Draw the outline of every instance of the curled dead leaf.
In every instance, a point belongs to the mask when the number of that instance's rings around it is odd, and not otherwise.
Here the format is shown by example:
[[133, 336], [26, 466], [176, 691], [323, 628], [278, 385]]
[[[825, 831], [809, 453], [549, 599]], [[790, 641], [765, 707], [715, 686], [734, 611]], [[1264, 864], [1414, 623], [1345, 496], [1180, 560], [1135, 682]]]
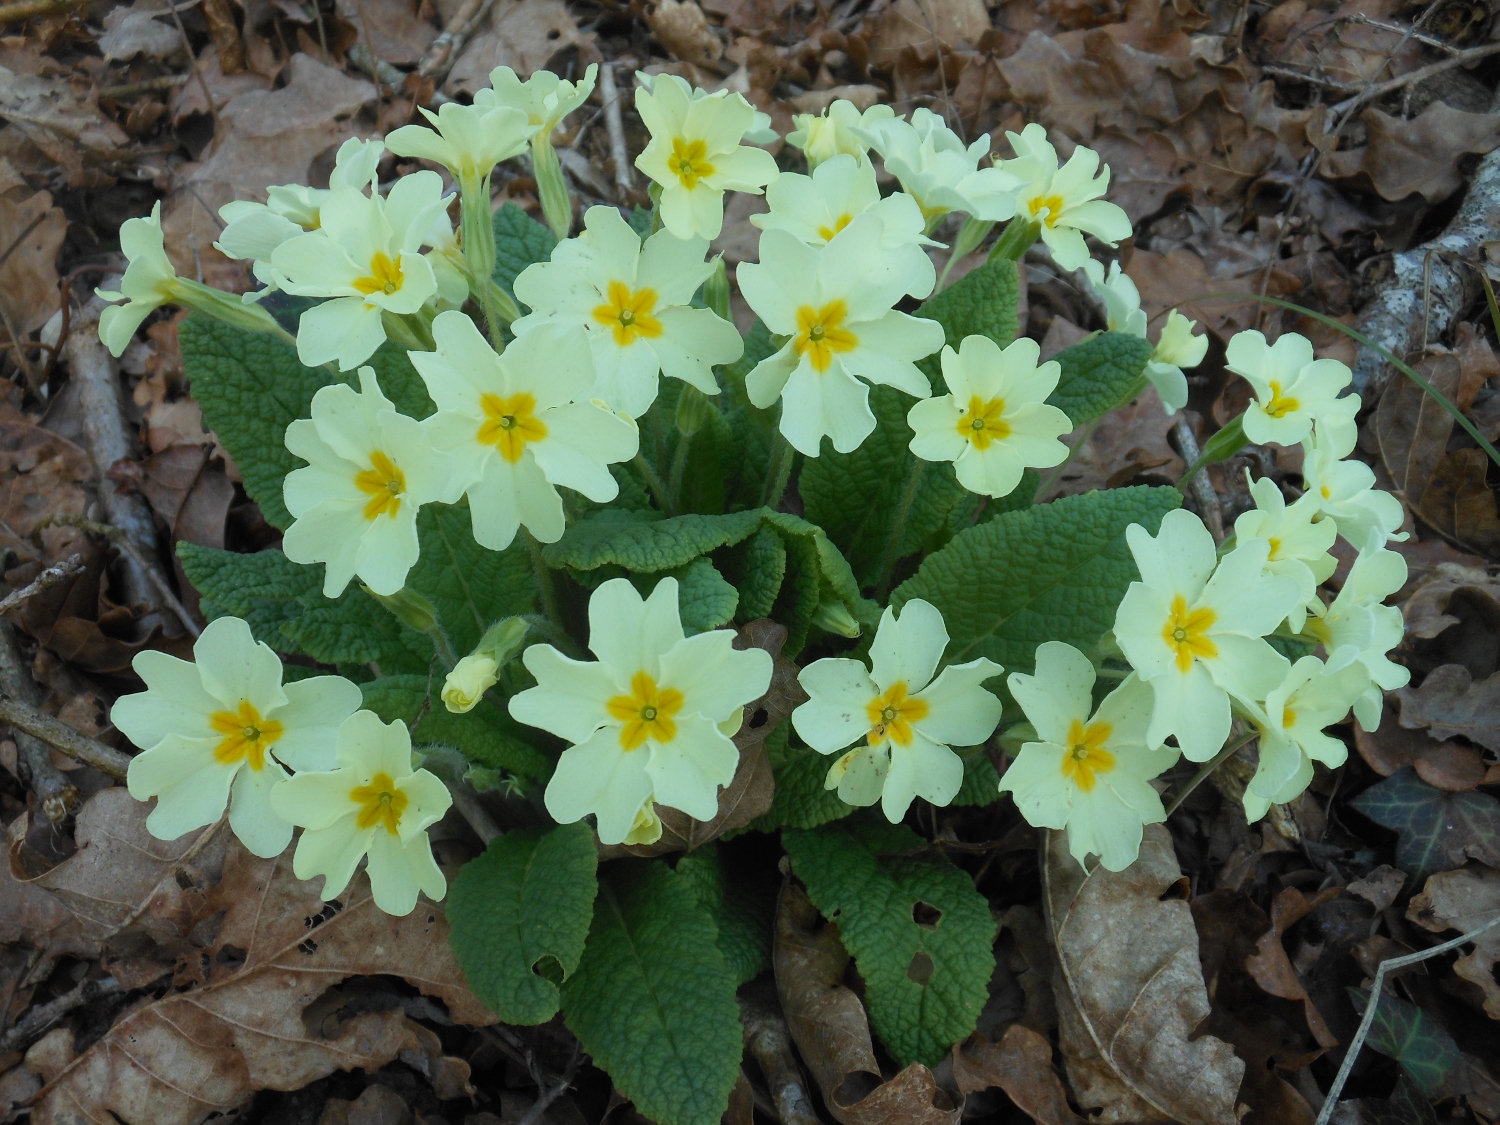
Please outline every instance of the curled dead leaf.
[[1303, 1003], [1306, 1022], [1318, 1044], [1325, 1049], [1336, 1046], [1338, 1042], [1300, 980], [1287, 955], [1281, 939], [1288, 929], [1318, 906], [1342, 893], [1340, 888], [1329, 888], [1308, 900], [1297, 887], [1287, 887], [1277, 894], [1271, 906], [1271, 929], [1260, 937], [1255, 954], [1246, 960], [1246, 969], [1263, 989], [1271, 995]]
[[1048, 1039], [1018, 1022], [1009, 1026], [997, 1044], [979, 1033], [953, 1048], [954, 1081], [964, 1095], [997, 1086], [1001, 1087], [1014, 1103], [1039, 1125], [1084, 1125], [1068, 1104], [1063, 1086], [1052, 1066], [1052, 1047]]
[[1442, 202], [1465, 184], [1458, 163], [1469, 153], [1486, 153], [1500, 144], [1500, 115], [1466, 112], [1436, 100], [1414, 118], [1400, 118], [1370, 106], [1360, 115], [1369, 141], [1362, 147], [1331, 152], [1324, 157], [1322, 172], [1331, 179], [1349, 179], [1363, 174], [1384, 199], [1394, 201], [1419, 193], [1430, 203]]
[[1192, 1038], [1210, 1007], [1198, 954], [1198, 937], [1187, 901], [1173, 893], [1184, 880], [1168, 832], [1161, 825], [1147, 825], [1137, 862], [1117, 874], [1100, 866], [1088, 873], [1069, 855], [1064, 833], [1048, 831], [1043, 848], [1044, 901], [1057, 955], [1057, 992], [1063, 1055], [1078, 1104], [1101, 1122], [1179, 1121], [1186, 1125], [1236, 1125], [1236, 1096], [1246, 1067], [1227, 1043], [1209, 1034]]
[[[1407, 909], [1407, 919], [1439, 935], [1451, 929], [1465, 934], [1476, 929], [1500, 914], [1500, 871], [1484, 865], [1472, 865], [1458, 870], [1438, 873], [1429, 877], [1421, 893], [1413, 897]], [[1496, 974], [1500, 961], [1500, 930], [1491, 930], [1476, 939], [1473, 950], [1460, 956], [1452, 966], [1457, 976], [1472, 983], [1483, 992], [1485, 1011], [1494, 1019], [1500, 1019], [1500, 983]]]
[[1500, 672], [1476, 683], [1467, 667], [1449, 663], [1430, 672], [1418, 688], [1407, 687], [1400, 690], [1402, 726], [1415, 729], [1426, 728], [1433, 738], [1443, 739], [1458, 735], [1490, 750], [1500, 752]]
[[659, 41], [675, 58], [697, 65], [708, 65], [718, 60], [724, 54], [724, 44], [710, 31], [704, 11], [695, 0], [659, 0], [647, 15], [647, 22]]

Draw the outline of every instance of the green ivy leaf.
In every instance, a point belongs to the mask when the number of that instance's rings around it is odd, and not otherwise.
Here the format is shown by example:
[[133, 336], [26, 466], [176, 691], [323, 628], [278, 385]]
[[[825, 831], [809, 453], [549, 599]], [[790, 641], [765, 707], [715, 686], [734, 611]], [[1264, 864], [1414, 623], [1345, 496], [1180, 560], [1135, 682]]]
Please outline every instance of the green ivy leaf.
[[941, 855], [879, 854], [917, 851], [926, 841], [902, 826], [883, 826], [871, 837], [839, 825], [812, 832], [787, 830], [782, 837], [794, 870], [823, 915], [835, 924], [864, 981], [872, 1026], [902, 1066], [917, 1061], [935, 1067], [955, 1044], [971, 1034], [988, 996], [988, 983], [993, 972], [996, 929], [987, 901], [976, 891], [969, 876]]
[[[1461, 1054], [1454, 1039], [1439, 1022], [1415, 1004], [1384, 994], [1380, 998], [1366, 1043], [1372, 1049], [1397, 1061], [1402, 1070], [1421, 1091], [1429, 1097], [1442, 1098], [1458, 1092], [1452, 1088], [1450, 1080], [1461, 1061]], [[1369, 1001], [1369, 991], [1353, 987], [1345, 988], [1357, 1012], [1363, 1013]]]
[[279, 652], [303, 654], [327, 665], [378, 663], [384, 673], [425, 671], [433, 658], [432, 640], [402, 624], [356, 585], [351, 585], [339, 599], [326, 599], [322, 593], [324, 566], [307, 566], [291, 562], [277, 549], [242, 555], [181, 542], [177, 548], [185, 574], [204, 599], [204, 614], [210, 618], [230, 614], [247, 620], [255, 637]]
[[1111, 331], [1096, 335], [1052, 356], [1062, 367], [1058, 385], [1047, 401], [1064, 412], [1076, 427], [1101, 416], [1120, 404], [1137, 384], [1153, 351], [1152, 345], [1146, 340], [1129, 334]]
[[[849, 560], [862, 587], [878, 583], [888, 564], [925, 548], [940, 546], [949, 529], [951, 513], [970, 497], [957, 481], [951, 464], [922, 463], [908, 451], [912, 433], [905, 419], [912, 403], [911, 397], [886, 387], [874, 387], [869, 397], [877, 428], [855, 451], [843, 455], [826, 447], [818, 458], [805, 460], [798, 483], [807, 518], [820, 525]], [[947, 344], [956, 348], [967, 335], [983, 335], [1004, 346], [1011, 342], [1017, 329], [1018, 283], [1014, 261], [994, 261], [977, 268], [920, 307], [915, 314], [942, 324]], [[946, 393], [936, 354], [920, 362], [936, 394]], [[907, 511], [900, 541], [892, 554], [890, 542], [902, 509]]]
[[282, 482], [288, 473], [304, 464], [284, 447], [285, 427], [293, 420], [310, 415], [311, 401], [317, 390], [337, 380], [327, 369], [310, 369], [299, 363], [294, 347], [276, 338], [236, 328], [194, 313], [181, 325], [179, 336], [184, 372], [203, 413], [204, 422], [234, 459], [251, 499], [257, 502], [270, 525], [285, 530], [293, 521], [282, 500]]
[[549, 777], [553, 764], [522, 736], [523, 729], [500, 707], [487, 698], [465, 714], [450, 713], [437, 697], [442, 681], [422, 673], [385, 676], [362, 685], [364, 707], [376, 713], [384, 722], [399, 721], [416, 726], [412, 731], [413, 743], [454, 747], [469, 760], [494, 769], [504, 769], [526, 780], [539, 781]]
[[679, 609], [684, 631], [689, 635], [714, 629], [733, 621], [739, 598], [738, 590], [723, 577], [708, 558], [700, 557], [673, 573], [679, 583]]
[[766, 738], [765, 746], [773, 772], [775, 786], [772, 807], [748, 826], [747, 830], [770, 832], [783, 828], [810, 829], [848, 816], [856, 811], [855, 807], [845, 804], [835, 791], [825, 788], [827, 774], [835, 758], [805, 747], [790, 746], [791, 724], [784, 721]]
[[1420, 779], [1409, 765], [1362, 792], [1349, 804], [1375, 822], [1399, 833], [1395, 857], [1400, 868], [1419, 878], [1438, 872], [1460, 868], [1471, 858], [1500, 867], [1500, 801], [1479, 791], [1451, 792], [1439, 789]]
[[597, 850], [590, 827], [580, 822], [545, 831], [515, 831], [491, 841], [487, 851], [464, 865], [449, 890], [445, 908], [450, 927], [450, 942], [471, 990], [506, 1023], [526, 1025], [545, 1023], [557, 1013], [562, 999], [556, 980], [566, 980], [579, 964], [591, 922], [596, 891]]
[[585, 1049], [644, 1116], [667, 1125], [718, 1125], [738, 1075], [742, 1051], [742, 1035], [733, 977], [718, 946], [717, 926], [689, 883], [658, 861], [619, 864], [602, 879], [583, 958], [562, 987], [564, 1019]]
[[508, 293], [514, 293], [515, 278], [529, 265], [548, 260], [558, 240], [549, 227], [530, 218], [522, 208], [512, 202], [508, 202], [493, 214], [492, 223], [495, 240], [495, 265], [492, 277]]
[[956, 535], [946, 547], [925, 559], [919, 571], [892, 594], [892, 605], [898, 609], [913, 597], [925, 599], [940, 609], [951, 636], [947, 659], [956, 663], [984, 656], [1003, 664], [1007, 672], [1032, 671], [1036, 646], [1047, 640], [1060, 640], [1087, 651], [1113, 624], [1116, 608], [1137, 571], [1124, 537], [1127, 526], [1138, 522], [1154, 535], [1164, 514], [1180, 506], [1181, 496], [1175, 489], [1138, 486], [1060, 498], [1047, 504], [1009, 512]]
[[467, 499], [454, 506], [435, 504], [424, 507], [417, 518], [421, 557], [408, 575], [407, 586], [426, 597], [437, 608], [439, 622], [458, 656], [471, 652], [486, 628], [502, 618], [533, 612], [538, 594], [527, 548], [519, 538], [501, 553], [480, 546], [473, 538]]
[[727, 877], [717, 841], [681, 856], [675, 869], [678, 876], [689, 882], [703, 907], [718, 923], [718, 944], [737, 986], [754, 978], [769, 966], [772, 925], [776, 886], [748, 878], [748, 872], [736, 872], [737, 878]]

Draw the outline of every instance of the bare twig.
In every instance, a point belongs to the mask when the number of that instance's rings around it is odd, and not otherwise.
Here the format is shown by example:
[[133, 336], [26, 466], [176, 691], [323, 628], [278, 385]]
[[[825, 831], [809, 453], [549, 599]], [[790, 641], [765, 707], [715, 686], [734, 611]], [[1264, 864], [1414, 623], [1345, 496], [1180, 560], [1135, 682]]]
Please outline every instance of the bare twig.
[[1386, 959], [1377, 968], [1369, 1000], [1357, 1031], [1346, 1052], [1342, 1063], [1316, 1121], [1316, 1125], [1327, 1125], [1336, 1107], [1337, 1101], [1373, 1023], [1383, 991], [1384, 980], [1388, 972], [1421, 962], [1455, 949], [1474, 940], [1500, 925], [1500, 913], [1474, 930], [1436, 946], [1412, 954]]
[[502, 834], [501, 829], [480, 802], [474, 788], [461, 780], [448, 782], [448, 786], [456, 809], [485, 845]]
[[489, 12], [495, 0], [465, 0], [448, 21], [443, 30], [430, 46], [417, 71], [420, 76], [440, 80], [451, 68], [468, 37]]
[[1258, 732], [1252, 731], [1226, 746], [1212, 759], [1204, 764], [1186, 784], [1182, 786], [1165, 810], [1165, 816], [1170, 817], [1182, 804], [1191, 793], [1216, 769], [1251, 741], [1258, 737]]
[[793, 1050], [790, 1032], [778, 1008], [752, 990], [739, 999], [746, 1044], [759, 1065], [768, 1085], [777, 1116], [782, 1125], [819, 1125], [820, 1119], [815, 1110]]
[[166, 75], [141, 81], [112, 86], [102, 87], [98, 90], [98, 97], [102, 99], [120, 99], [143, 93], [166, 91], [190, 81], [194, 75], [190, 73], [186, 75]]
[[[18, 767], [22, 781], [29, 785], [48, 821], [54, 824], [62, 822], [77, 804], [78, 791], [53, 762], [51, 753], [46, 744], [29, 733], [16, 729]], [[0, 691], [35, 707], [41, 702], [41, 693], [21, 657], [14, 628], [9, 621], [0, 620]]]
[[572, 1084], [581, 1059], [581, 1048], [576, 1042], [570, 1060], [563, 1073], [555, 1084], [549, 1088], [539, 1087], [537, 1100], [519, 1121], [517, 1125], [538, 1125], [542, 1120], [547, 1110]]
[[28, 585], [7, 595], [0, 603], [0, 615], [24, 604], [32, 598], [83, 572], [86, 564], [83, 555], [75, 554], [61, 562], [45, 569]]
[[624, 131], [619, 91], [617, 87], [612, 63], [606, 62], [600, 66], [600, 95], [603, 102], [606, 127], [614, 168], [615, 181], [620, 193], [620, 201], [624, 202], [629, 193], [634, 190], [635, 183]]
[[365, 43], [361, 42], [351, 46], [346, 53], [346, 57], [352, 65], [374, 78], [378, 87], [384, 88], [394, 94], [404, 89], [406, 74], [391, 64], [375, 56]]
[[36, 17], [65, 13], [81, 6], [85, 0], [16, 0], [16, 2], [0, 5], [0, 24], [4, 24]]
[[40, 525], [57, 524], [76, 527], [88, 533], [106, 538], [117, 545], [133, 561], [142, 569], [165, 605], [172, 610], [190, 634], [196, 639], [203, 631], [186, 607], [172, 590], [164, 575], [148, 558], [142, 556], [123, 529], [78, 516], [63, 515], [49, 518]]
[[1500, 52], [1500, 41], [1470, 48], [1448, 58], [1369, 87], [1352, 97], [1331, 107], [1331, 112], [1340, 115], [1341, 121], [1349, 118], [1354, 111], [1369, 103], [1397, 90], [1420, 83], [1452, 68], [1475, 62]]
[[101, 997], [121, 992], [125, 986], [111, 975], [99, 980], [85, 980], [69, 992], [47, 1003], [33, 1008], [7, 1032], [0, 1036], [0, 1054], [12, 1051], [39, 1038], [66, 1014]]
[[119, 780], [126, 778], [130, 757], [122, 752], [81, 734], [58, 719], [16, 698], [0, 694], [0, 720], [43, 741], [65, 754]]
[[171, 14], [181, 37], [183, 48], [190, 60], [192, 76], [197, 81], [204, 96], [207, 110], [217, 129], [217, 111], [212, 94], [187, 34], [179, 9], [171, 0], [167, 0], [167, 7]]
[[[1201, 471], [1193, 475], [1190, 486], [1200, 509], [1200, 514], [1217, 542], [1222, 542], [1225, 536], [1222, 513], [1218, 497], [1207, 471]], [[1174, 427], [1184, 461], [1189, 465], [1195, 464], [1199, 459], [1201, 452], [1191, 426], [1183, 412], [1179, 412]]]

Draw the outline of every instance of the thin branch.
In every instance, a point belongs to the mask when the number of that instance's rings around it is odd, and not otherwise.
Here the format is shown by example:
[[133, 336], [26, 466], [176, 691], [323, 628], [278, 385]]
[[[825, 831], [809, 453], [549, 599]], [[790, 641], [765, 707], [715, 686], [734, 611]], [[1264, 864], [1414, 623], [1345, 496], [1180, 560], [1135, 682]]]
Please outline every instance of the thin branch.
[[17, 2], [0, 5], [0, 25], [41, 16], [65, 13], [82, 6], [85, 0], [17, 0]]
[[1467, 944], [1500, 925], [1500, 913], [1474, 930], [1436, 946], [1411, 954], [1387, 959], [1379, 963], [1366, 1008], [1357, 1031], [1346, 1052], [1342, 1063], [1316, 1121], [1316, 1125], [1327, 1125], [1336, 1107], [1337, 1101], [1373, 1023], [1383, 991], [1385, 975], [1390, 971], [1419, 963]]
[[[72, 526], [91, 534], [106, 538], [127, 554], [143, 571], [164, 602], [180, 620], [188, 632], [196, 639], [203, 631], [186, 607], [175, 594], [158, 567], [144, 557], [124, 530], [79, 516], [63, 515], [44, 521], [43, 526], [48, 523]], [[4, 609], [4, 603], [0, 603], [0, 610]]]
[[101, 997], [124, 991], [124, 985], [111, 975], [100, 980], [85, 980], [69, 992], [45, 1004], [32, 1009], [8, 1031], [0, 1036], [0, 1055], [12, 1051], [39, 1038], [66, 1014]]
[[635, 182], [624, 132], [620, 96], [616, 83], [613, 63], [607, 62], [601, 65], [599, 86], [604, 110], [606, 126], [614, 168], [615, 181], [620, 193], [620, 201], [624, 203], [628, 194], [634, 190]]
[[[55, 764], [50, 750], [45, 743], [24, 731], [16, 730], [17, 764], [21, 778], [35, 794], [44, 816], [53, 824], [61, 824], [78, 802], [78, 790]], [[17, 643], [15, 628], [9, 621], [0, 620], [0, 691], [34, 706], [41, 702], [41, 693], [23, 659]]]
[[778, 1120], [784, 1125], [819, 1125], [819, 1118], [794, 1052], [789, 1030], [780, 1010], [772, 1005], [771, 998], [753, 990], [740, 997], [740, 1010], [746, 1044], [759, 1066], [768, 1085]]
[[443, 30], [430, 46], [417, 71], [421, 77], [439, 80], [450, 70], [467, 38], [489, 12], [494, 0], [465, 0], [449, 20]]
[[7, 595], [0, 603], [0, 615], [25, 604], [38, 595], [61, 584], [71, 578], [83, 572], [87, 568], [82, 554], [74, 554], [63, 561], [45, 569], [28, 585]]
[[1204, 764], [1174, 797], [1165, 810], [1165, 816], [1170, 817], [1183, 803], [1189, 795], [1221, 765], [1251, 741], [1259, 736], [1258, 732], [1252, 731], [1221, 750], [1219, 754]]
[[13, 697], [0, 694], [0, 722], [5, 722], [39, 739], [65, 754], [118, 780], [125, 780], [131, 758], [122, 752], [81, 734], [58, 719]]
[[[1190, 485], [1200, 510], [1200, 514], [1217, 542], [1222, 542], [1225, 535], [1222, 513], [1218, 497], [1207, 472], [1198, 472], [1192, 476]], [[1174, 433], [1177, 438], [1184, 461], [1191, 466], [1198, 461], [1202, 452], [1184, 413], [1179, 412], [1174, 427]]]
[[1345, 120], [1357, 109], [1394, 91], [1417, 84], [1455, 67], [1478, 61], [1500, 52], [1500, 42], [1494, 42], [1467, 49], [1456, 55], [1367, 88], [1357, 95], [1331, 107], [1331, 112], [1338, 114]]
[[519, 1121], [517, 1125], [538, 1125], [542, 1120], [548, 1108], [564, 1093], [569, 1089], [575, 1077], [582, 1055], [580, 1046], [575, 1042], [571, 1058], [563, 1073], [551, 1088], [539, 1088], [537, 1100]]

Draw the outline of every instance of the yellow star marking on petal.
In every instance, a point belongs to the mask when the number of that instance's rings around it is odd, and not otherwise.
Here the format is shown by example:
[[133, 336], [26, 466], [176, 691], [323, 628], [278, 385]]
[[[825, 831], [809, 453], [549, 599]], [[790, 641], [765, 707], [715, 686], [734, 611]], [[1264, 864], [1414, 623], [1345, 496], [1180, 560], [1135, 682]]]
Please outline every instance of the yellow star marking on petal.
[[872, 726], [866, 737], [869, 746], [877, 746], [887, 739], [902, 747], [910, 746], [913, 736], [912, 724], [926, 718], [930, 710], [926, 700], [908, 697], [906, 681], [896, 681], [885, 693], [870, 700], [865, 707]]
[[257, 709], [247, 700], [241, 700], [237, 712], [225, 711], [214, 712], [210, 717], [210, 724], [216, 732], [225, 736], [214, 751], [215, 760], [227, 766], [245, 759], [254, 771], [264, 769], [267, 749], [283, 735], [284, 727], [280, 722], [262, 718]]
[[1296, 711], [1287, 705], [1283, 710], [1282, 725], [1284, 729], [1289, 729], [1295, 725], [1296, 721]]
[[520, 460], [527, 443], [540, 441], [548, 435], [547, 425], [535, 417], [535, 397], [530, 393], [522, 392], [508, 398], [494, 394], [482, 394], [481, 405], [486, 419], [479, 428], [476, 438], [480, 443], [497, 447], [504, 459], [513, 465]]
[[366, 519], [373, 521], [383, 514], [395, 518], [401, 506], [401, 497], [406, 488], [405, 474], [383, 451], [376, 450], [371, 453], [372, 468], [356, 474], [355, 483], [359, 490], [370, 496], [362, 512]]
[[839, 216], [832, 227], [826, 226], [820, 226], [818, 230], [819, 237], [826, 241], [830, 241], [852, 221], [852, 215], [846, 213]]
[[394, 261], [383, 252], [376, 252], [372, 260], [369, 275], [358, 279], [353, 283], [353, 287], [363, 294], [368, 295], [378, 292], [389, 294], [395, 293], [401, 289], [404, 278], [399, 262]]
[[1029, 204], [1029, 210], [1032, 217], [1036, 218], [1041, 211], [1045, 209], [1047, 213], [1043, 221], [1048, 228], [1054, 228], [1066, 204], [1060, 194], [1050, 196], [1033, 198]]
[[1081, 720], [1075, 718], [1070, 725], [1067, 748], [1061, 762], [1061, 773], [1084, 792], [1091, 792], [1095, 787], [1098, 774], [1110, 772], [1116, 765], [1115, 756], [1103, 748], [1112, 733], [1111, 724], [1097, 721], [1086, 726]]
[[399, 821], [409, 801], [407, 795], [398, 788], [392, 778], [384, 772], [377, 772], [368, 785], [356, 787], [349, 792], [350, 800], [360, 807], [356, 822], [359, 829], [368, 829], [381, 823], [392, 836], [399, 834]]
[[829, 369], [834, 354], [851, 351], [858, 346], [858, 335], [841, 327], [847, 316], [847, 305], [842, 299], [836, 299], [816, 310], [809, 306], [803, 306], [797, 310], [798, 331], [793, 342], [794, 349], [799, 356], [806, 356], [815, 370], [821, 374]]
[[1209, 659], [1217, 657], [1217, 647], [1206, 635], [1217, 618], [1216, 612], [1204, 606], [1189, 610], [1184, 597], [1179, 594], [1174, 597], [1169, 618], [1162, 632], [1163, 638], [1174, 651], [1178, 671], [1185, 674], [1190, 670], [1195, 657]]
[[1299, 400], [1295, 397], [1283, 396], [1281, 385], [1273, 380], [1269, 385], [1271, 392], [1271, 401], [1263, 408], [1265, 413], [1270, 416], [1279, 419], [1300, 408]]
[[1279, 560], [1279, 553], [1282, 545], [1280, 539], [1276, 537], [1270, 537], [1268, 540], [1269, 547], [1268, 560]]
[[621, 281], [610, 281], [607, 302], [595, 307], [593, 314], [595, 320], [613, 331], [615, 342], [622, 347], [631, 346], [639, 336], [653, 339], [662, 336], [663, 329], [659, 321], [651, 315], [657, 302], [657, 293], [647, 286], [634, 292]]
[[684, 695], [674, 688], [659, 688], [651, 676], [644, 671], [638, 671], [631, 679], [631, 694], [616, 696], [607, 701], [606, 708], [611, 716], [621, 722], [620, 743], [626, 751], [637, 749], [649, 738], [659, 743], [670, 743], [676, 736], [675, 716], [684, 705]]
[[975, 394], [955, 427], [959, 434], [973, 445], [980, 452], [987, 450], [992, 442], [1005, 439], [1012, 433], [1011, 428], [1003, 419], [1005, 400], [998, 398], [986, 401]]
[[687, 190], [695, 189], [699, 181], [714, 174], [715, 166], [707, 160], [707, 145], [702, 139], [689, 141], [684, 138], [673, 138], [673, 154], [669, 161], [669, 167]]

